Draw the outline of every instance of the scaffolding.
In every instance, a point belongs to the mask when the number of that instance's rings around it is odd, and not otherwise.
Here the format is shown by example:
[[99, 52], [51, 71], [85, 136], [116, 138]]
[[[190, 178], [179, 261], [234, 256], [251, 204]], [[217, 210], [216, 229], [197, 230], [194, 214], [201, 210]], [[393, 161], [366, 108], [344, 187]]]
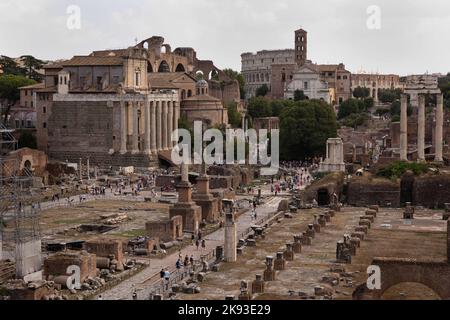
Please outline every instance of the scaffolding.
[[32, 242], [39, 242], [41, 238], [39, 224], [39, 216], [40, 206], [31, 202], [31, 188], [33, 184], [33, 176], [29, 169], [20, 167], [19, 159], [8, 154], [17, 149], [17, 141], [13, 135], [13, 130], [7, 129], [5, 125], [0, 122], [0, 133], [1, 137], [0, 146], [1, 150], [0, 157], [0, 259], [7, 257], [2, 254], [5, 252], [14, 253], [7, 258], [15, 257], [16, 265], [21, 264], [23, 256], [17, 253], [17, 248]]

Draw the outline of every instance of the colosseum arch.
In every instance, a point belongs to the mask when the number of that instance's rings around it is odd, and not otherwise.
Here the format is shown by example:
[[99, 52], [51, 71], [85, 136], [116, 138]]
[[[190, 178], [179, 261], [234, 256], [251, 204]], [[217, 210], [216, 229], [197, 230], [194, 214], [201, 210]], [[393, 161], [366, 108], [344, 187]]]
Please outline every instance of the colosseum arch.
[[219, 72], [215, 69], [214, 69], [210, 71], [208, 75], [208, 80], [219, 80]]
[[186, 72], [186, 70], [183, 64], [179, 63], [176, 68], [175, 72]]
[[164, 59], [160, 64], [158, 70], [159, 73], [166, 73], [171, 72], [171, 70], [169, 65]]

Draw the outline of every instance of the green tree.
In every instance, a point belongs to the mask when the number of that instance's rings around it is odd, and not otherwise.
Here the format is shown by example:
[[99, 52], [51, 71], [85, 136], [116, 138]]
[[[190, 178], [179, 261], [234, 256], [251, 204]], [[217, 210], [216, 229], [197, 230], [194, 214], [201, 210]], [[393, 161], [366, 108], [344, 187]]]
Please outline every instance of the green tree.
[[268, 117], [272, 116], [272, 113], [271, 106], [268, 100], [263, 97], [255, 97], [250, 99], [247, 108], [248, 113], [250, 117], [255, 118]]
[[9, 57], [5, 56], [0, 56], [0, 67], [3, 71], [4, 76], [5, 75], [20, 75], [25, 76], [26, 74], [26, 69], [23, 68], [19, 66], [16, 62], [16, 61]]
[[301, 90], [295, 90], [294, 95], [294, 101], [301, 101], [309, 99], [307, 98], [309, 97], [305, 96], [304, 92]]
[[357, 114], [363, 112], [365, 107], [363, 102], [359, 100], [355, 99], [349, 99], [345, 101], [339, 106], [338, 117], [338, 119], [342, 119], [352, 114]]
[[261, 87], [257, 88], [256, 92], [256, 96], [259, 97], [264, 97], [268, 94], [269, 90], [269, 87], [265, 84], [264, 83]]
[[383, 103], [392, 103], [395, 101], [400, 99], [402, 92], [402, 90], [400, 89], [381, 89], [380, 91], [379, 89], [378, 95], [379, 101]]
[[363, 99], [363, 105], [364, 111], [368, 111], [368, 110], [373, 108], [375, 104], [375, 102], [373, 98], [370, 97], [368, 98]]
[[[391, 116], [393, 122], [397, 122], [395, 121], [393, 121], [394, 120], [394, 116], [400, 116], [401, 110], [401, 103], [398, 99], [391, 104], [390, 111]], [[408, 116], [411, 116], [413, 113], [413, 109], [411, 105], [409, 103], [408, 105], [407, 112]]]
[[242, 115], [238, 112], [236, 103], [229, 103], [227, 107], [228, 113], [229, 124], [234, 128], [239, 128], [241, 125], [242, 127]]
[[325, 155], [326, 144], [327, 138], [337, 137], [337, 123], [335, 113], [332, 107], [323, 101], [315, 100], [294, 102], [286, 106], [281, 113], [280, 118], [280, 156], [282, 160], [303, 160], [312, 157]]
[[4, 120], [6, 121], [9, 114], [11, 108], [16, 102], [20, 100], [20, 92], [19, 88], [25, 86], [31, 85], [36, 83], [34, 80], [26, 78], [26, 77], [18, 75], [4, 75], [0, 77], [0, 100], [1, 104], [5, 106], [3, 113]]
[[370, 96], [370, 89], [368, 88], [358, 86], [358, 87], [353, 90], [353, 96], [356, 98], [366, 98]]
[[45, 62], [34, 57], [30, 55], [25, 55], [20, 57], [21, 60], [25, 67], [27, 71], [26, 72], [27, 77], [36, 81], [42, 81], [43, 77], [42, 75], [37, 72], [37, 70], [43, 69], [42, 68], [45, 63]]
[[27, 131], [22, 131], [20, 135], [20, 137], [18, 141], [19, 148], [26, 148], [37, 149], [37, 140], [36, 138], [31, 132]]
[[246, 84], [245, 79], [242, 73], [236, 71], [228, 68], [229, 69], [224, 69], [223, 72], [229, 77], [234, 80], [237, 80], [239, 83], [240, 89], [240, 93], [241, 99], [245, 99], [246, 92], [245, 90], [245, 86]]

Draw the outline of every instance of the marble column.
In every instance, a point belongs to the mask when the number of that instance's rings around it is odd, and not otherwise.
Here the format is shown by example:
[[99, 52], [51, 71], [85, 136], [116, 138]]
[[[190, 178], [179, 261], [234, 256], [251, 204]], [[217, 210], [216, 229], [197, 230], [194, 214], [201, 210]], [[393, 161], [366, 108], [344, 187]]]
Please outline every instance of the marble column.
[[162, 110], [161, 101], [157, 101], [156, 104], [157, 108], [156, 112], [157, 120], [157, 130], [156, 134], [157, 140], [157, 149], [158, 151], [162, 150]]
[[124, 102], [122, 101], [121, 100], [120, 107], [120, 112], [121, 116], [120, 121], [121, 121], [120, 128], [121, 135], [120, 136], [120, 154], [126, 154], [127, 152], [127, 143], [128, 129], [127, 125], [128, 123], [126, 106]]
[[400, 131], [400, 160], [404, 161], [408, 161], [408, 140], [407, 136], [408, 126], [408, 118], [407, 114], [408, 102], [408, 98], [406, 94], [402, 94], [401, 97], [401, 110]]
[[157, 153], [157, 141], [156, 114], [156, 106], [154, 101], [153, 100], [150, 104], [151, 124], [151, 149], [152, 153]]
[[138, 113], [138, 108], [139, 104], [137, 103], [131, 103], [130, 106], [132, 110], [133, 121], [132, 142], [132, 154], [136, 154], [139, 153], [139, 138]]
[[425, 100], [425, 96], [423, 95], [419, 95], [419, 99], [418, 120], [418, 130], [417, 139], [418, 157], [418, 161], [425, 161], [425, 123], [426, 119]]
[[162, 104], [162, 125], [163, 123], [162, 132], [162, 148], [163, 150], [167, 150], [168, 148], [168, 141], [167, 126], [168, 120], [167, 105], [167, 101], [163, 101]]
[[436, 107], [436, 119], [435, 142], [435, 161], [438, 162], [442, 162], [443, 160], [443, 126], [444, 120], [443, 99], [443, 95], [439, 93], [436, 97], [437, 104]]
[[145, 125], [144, 123], [145, 128], [144, 143], [144, 153], [148, 155], [152, 154], [151, 153], [151, 121], [150, 116], [150, 101], [146, 100], [145, 102], [144, 111], [144, 119]]
[[173, 148], [174, 144], [172, 141], [173, 126], [174, 120], [174, 111], [173, 102], [168, 102], [168, 144], [168, 148], [171, 149]]

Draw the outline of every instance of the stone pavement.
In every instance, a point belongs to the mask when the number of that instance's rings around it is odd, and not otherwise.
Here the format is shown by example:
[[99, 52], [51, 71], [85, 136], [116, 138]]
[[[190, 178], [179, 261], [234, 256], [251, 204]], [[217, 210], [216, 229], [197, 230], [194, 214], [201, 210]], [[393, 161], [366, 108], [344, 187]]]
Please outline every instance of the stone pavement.
[[[160, 281], [159, 273], [162, 268], [166, 268], [171, 271], [175, 270], [175, 265], [180, 253], [176, 252], [159, 260], [152, 260], [149, 266], [140, 273], [101, 294], [104, 300], [131, 300], [135, 289], [139, 299], [145, 300], [148, 299], [149, 293], [147, 289]], [[206, 249], [197, 250], [195, 246], [190, 246], [181, 250], [181, 256], [184, 258], [187, 254], [189, 257], [193, 255], [195, 260], [200, 260], [201, 256], [211, 253], [217, 246], [223, 245], [224, 239], [224, 230], [221, 229], [205, 237], [206, 241]], [[265, 204], [257, 209], [257, 221], [266, 218], [277, 211], [279, 203], [283, 199], [280, 197], [271, 197]], [[237, 230], [238, 236], [244, 232], [256, 222], [251, 219], [251, 210], [240, 216], [237, 221]]]

